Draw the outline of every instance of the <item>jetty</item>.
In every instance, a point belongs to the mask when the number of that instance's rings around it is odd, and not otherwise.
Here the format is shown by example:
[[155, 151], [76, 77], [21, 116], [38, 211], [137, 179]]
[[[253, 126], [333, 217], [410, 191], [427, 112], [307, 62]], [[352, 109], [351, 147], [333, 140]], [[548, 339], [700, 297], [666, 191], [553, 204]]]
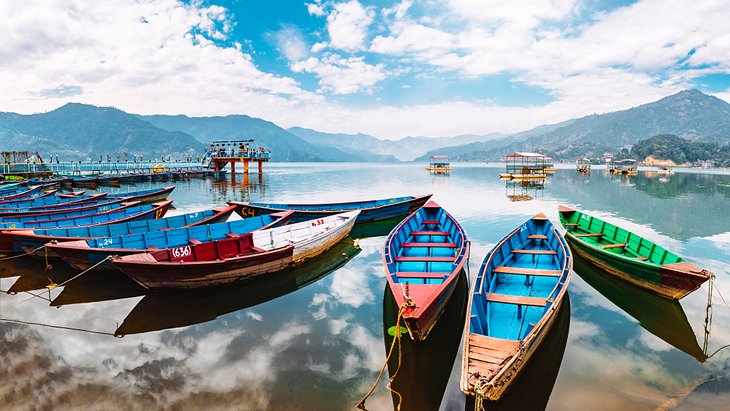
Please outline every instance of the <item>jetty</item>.
[[214, 141], [206, 151], [203, 161], [204, 166], [208, 168], [213, 168], [217, 172], [222, 171], [227, 164], [230, 164], [232, 174], [235, 173], [236, 163], [242, 163], [244, 174], [249, 174], [249, 163], [253, 162], [257, 164], [259, 173], [263, 173], [263, 163], [269, 161], [271, 152], [264, 147], [257, 147], [253, 146], [254, 139], [248, 139], [246, 140], [222, 140]]

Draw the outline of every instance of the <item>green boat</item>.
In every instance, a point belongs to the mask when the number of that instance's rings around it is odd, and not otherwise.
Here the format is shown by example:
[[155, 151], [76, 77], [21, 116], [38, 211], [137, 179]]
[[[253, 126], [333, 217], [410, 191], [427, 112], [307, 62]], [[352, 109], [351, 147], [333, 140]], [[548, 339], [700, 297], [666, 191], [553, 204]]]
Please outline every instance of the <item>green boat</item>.
[[658, 245], [638, 235], [589, 215], [564, 206], [559, 206], [560, 221], [566, 232], [565, 237], [574, 253], [579, 255], [605, 271], [644, 288], [663, 297], [678, 300], [697, 289], [714, 274], [700, 268]]

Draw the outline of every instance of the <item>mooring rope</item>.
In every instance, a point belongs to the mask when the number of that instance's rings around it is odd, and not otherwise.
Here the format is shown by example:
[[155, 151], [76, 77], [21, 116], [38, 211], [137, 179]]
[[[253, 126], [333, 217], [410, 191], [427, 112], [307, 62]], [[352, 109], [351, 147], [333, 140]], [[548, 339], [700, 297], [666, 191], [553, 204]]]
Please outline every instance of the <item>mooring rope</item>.
[[61, 283], [54, 286], [53, 288], [58, 287], [65, 286], [65, 285], [81, 276], [94, 269], [105, 262], [109, 260], [111, 260], [112, 256], [107, 256], [102, 260], [85, 270], [73, 277]]
[[22, 254], [16, 255], [15, 256], [3, 257], [0, 258], [0, 261], [3, 261], [22, 257], [33, 253], [43, 248], [47, 245], [44, 244], [44, 245], [29, 251]]
[[704, 323], [704, 330], [703, 353], [706, 357], [707, 355], [710, 334], [711, 330], [713, 310], [712, 301], [714, 286], [714, 274], [709, 277], [708, 292], [706, 311], [706, 315]]
[[13, 319], [4, 318], [0, 318], [0, 321], [3, 321], [16, 323], [39, 326], [51, 328], [60, 329], [90, 333], [95, 334], [106, 335], [113, 336], [118, 338], [122, 338], [124, 336], [118, 336], [112, 333], [100, 331], [84, 329], [82, 328], [64, 326], [49, 324], [26, 321]]
[[402, 395], [391, 387], [391, 385], [398, 373], [401, 365], [402, 356], [401, 335], [401, 325], [402, 316], [405, 310], [411, 307], [415, 307], [415, 304], [412, 299], [408, 298], [399, 308], [395, 328], [395, 334], [387, 355], [383, 365], [376, 380], [366, 395], [354, 407], [363, 410], [367, 410], [365, 404], [366, 400], [372, 395], [382, 377], [394, 350], [397, 340], [398, 348], [398, 366], [395, 372], [391, 377], [389, 382], [386, 387], [390, 391], [398, 397], [398, 404], [396, 410], [399, 411], [403, 400]]
[[475, 397], [475, 402], [474, 411], [485, 411], [483, 403], [485, 397], [486, 391], [486, 383], [481, 382], [476, 385], [474, 389]]

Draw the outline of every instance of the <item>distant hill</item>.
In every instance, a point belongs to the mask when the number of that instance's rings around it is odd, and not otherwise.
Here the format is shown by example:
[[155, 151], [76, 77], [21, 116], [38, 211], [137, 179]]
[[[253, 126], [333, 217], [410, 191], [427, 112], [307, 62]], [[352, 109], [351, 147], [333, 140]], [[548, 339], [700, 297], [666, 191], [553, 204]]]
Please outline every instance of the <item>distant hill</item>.
[[656, 159], [663, 160], [672, 160], [675, 164], [693, 163], [697, 161], [705, 161], [710, 160], [717, 166], [722, 167], [726, 167], [730, 166], [730, 145], [721, 145], [716, 142], [695, 142], [670, 134], [659, 135], [637, 142], [628, 153], [620, 153], [616, 156], [627, 157], [643, 160], [650, 156]]
[[374, 158], [369, 152], [344, 151], [326, 144], [320, 145], [313, 144], [302, 139], [271, 122], [245, 115], [237, 115], [206, 117], [190, 117], [183, 115], [151, 115], [139, 117], [160, 128], [171, 131], [180, 131], [191, 135], [206, 144], [216, 140], [243, 139], [254, 139], [256, 144], [265, 146], [272, 150], [272, 161], [388, 161], [379, 157]]
[[199, 154], [204, 146], [189, 135], [179, 132], [172, 132], [158, 128], [143, 120], [115, 108], [69, 103], [55, 110], [45, 113], [26, 115], [11, 113], [0, 113], [0, 142], [6, 150], [37, 150], [46, 156], [58, 154], [64, 160], [86, 158], [97, 159], [99, 155], [104, 155], [125, 152], [150, 156], [159, 156], [173, 154]]
[[511, 151], [540, 151], [557, 158], [573, 159], [583, 156], [599, 156], [606, 151], [612, 151], [659, 134], [673, 134], [691, 141], [730, 143], [730, 104], [722, 100], [695, 90], [686, 90], [651, 103], [613, 113], [589, 115], [539, 132], [532, 133], [525, 137], [522, 133], [504, 139], [505, 145], [480, 147], [466, 146], [452, 149], [463, 157], [478, 160], [494, 160]]
[[364, 150], [373, 154], [397, 159], [403, 161], [411, 161], [431, 150], [437, 150], [441, 148], [480, 141], [488, 141], [503, 138], [505, 134], [495, 133], [484, 135], [462, 135], [451, 137], [407, 137], [400, 140], [382, 140], [372, 136], [360, 133], [356, 134], [326, 133], [300, 127], [291, 127], [288, 131], [313, 144], [321, 144], [334, 147], [344, 151], [353, 150], [360, 152]]

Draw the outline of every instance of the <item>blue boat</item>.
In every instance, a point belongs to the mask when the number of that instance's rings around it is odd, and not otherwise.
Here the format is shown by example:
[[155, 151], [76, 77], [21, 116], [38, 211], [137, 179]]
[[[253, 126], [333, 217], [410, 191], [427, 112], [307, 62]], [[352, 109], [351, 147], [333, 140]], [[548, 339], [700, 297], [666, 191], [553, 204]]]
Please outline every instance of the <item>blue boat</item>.
[[465, 331], [460, 389], [468, 395], [476, 395], [482, 399], [495, 400], [499, 399], [548, 333], [555, 319], [567, 290], [573, 264], [572, 254], [564, 238], [543, 214], [538, 214], [501, 239], [486, 256], [472, 285]]
[[177, 186], [169, 186], [167, 187], [159, 188], [128, 192], [110, 193], [106, 198], [113, 199], [123, 199], [126, 201], [140, 201], [143, 203], [152, 203], [166, 200], [168, 197]]
[[357, 210], [361, 211], [356, 222], [358, 224], [386, 220], [399, 217], [404, 217], [412, 213], [424, 205], [430, 199], [431, 194], [415, 197], [411, 196], [365, 201], [334, 203], [307, 204], [273, 203], [252, 203], [229, 201], [228, 204], [237, 206], [236, 212], [243, 217], [248, 217], [293, 210], [292, 222], [298, 222], [315, 219], [349, 211]]
[[[51, 252], [58, 256], [71, 266], [84, 271], [112, 255], [121, 256], [146, 252], [206, 242], [215, 241], [246, 234], [256, 230], [270, 228], [287, 224], [291, 216], [289, 212], [247, 218], [235, 221], [158, 231], [152, 231], [128, 235], [104, 237], [50, 244], [46, 247]], [[107, 261], [97, 268], [101, 269], [115, 269], [111, 262]]]
[[70, 198], [60, 198], [56, 196], [49, 196], [40, 198], [26, 199], [22, 201], [3, 203], [0, 204], [0, 214], [6, 212], [20, 212], [39, 211], [67, 207], [71, 207], [102, 200], [108, 193], [98, 193], [90, 196], [86, 195]]
[[[234, 209], [233, 205], [180, 215], [156, 219], [142, 220], [103, 225], [50, 229], [35, 229], [7, 231], [3, 235], [9, 238], [25, 252], [31, 252], [51, 242], [56, 243], [104, 237], [113, 237], [186, 227], [224, 222], [230, 217]], [[46, 249], [32, 253], [38, 256], [57, 257], [54, 253]]]
[[439, 319], [455, 288], [457, 280], [469, 254], [470, 246], [466, 233], [456, 219], [434, 202], [430, 201], [394, 228], [386, 240], [383, 255], [383, 263], [387, 280], [398, 306], [408, 305], [402, 316], [411, 337], [414, 341], [423, 341]]
[[117, 201], [109, 203], [84, 207], [55, 210], [51, 212], [30, 213], [19, 215], [0, 215], [0, 229], [6, 227], [10, 223], [25, 223], [45, 221], [70, 219], [85, 216], [92, 216], [121, 210], [135, 206], [140, 205], [140, 202], [128, 202]]
[[162, 218], [173, 201], [166, 201], [166, 202], [150, 205], [141, 205], [107, 213], [88, 216], [56, 220], [49, 220], [22, 222], [17, 223], [11, 222], [0, 222], [0, 229], [6, 230], [10, 229], [33, 228], [43, 229], [48, 228], [73, 227], [98, 225], [152, 218]]

